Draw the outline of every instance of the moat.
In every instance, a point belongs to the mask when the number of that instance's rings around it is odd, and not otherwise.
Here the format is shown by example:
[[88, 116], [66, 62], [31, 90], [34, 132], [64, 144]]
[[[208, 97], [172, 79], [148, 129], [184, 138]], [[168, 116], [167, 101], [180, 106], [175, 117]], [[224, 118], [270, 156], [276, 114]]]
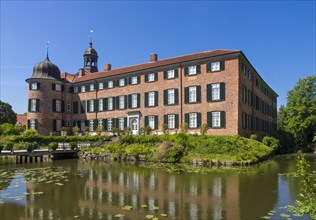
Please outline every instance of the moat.
[[[295, 163], [296, 155], [286, 155], [275, 157], [265, 162], [250, 167], [240, 168], [201, 168], [187, 167], [185, 171], [178, 171], [172, 167], [157, 166], [152, 164], [130, 164], [122, 163], [86, 162], [79, 160], [65, 160], [37, 163], [0, 165], [0, 219], [7, 219], [144, 219], [148, 218], [169, 219], [260, 219], [265, 216], [271, 219], [286, 219], [288, 215], [293, 218], [297, 219], [283, 207], [294, 203], [297, 198], [300, 186], [297, 178], [292, 175], [296, 168]], [[316, 169], [316, 154], [310, 154], [305, 157], [311, 162], [311, 169]], [[300, 219], [310, 219], [305, 216]]]

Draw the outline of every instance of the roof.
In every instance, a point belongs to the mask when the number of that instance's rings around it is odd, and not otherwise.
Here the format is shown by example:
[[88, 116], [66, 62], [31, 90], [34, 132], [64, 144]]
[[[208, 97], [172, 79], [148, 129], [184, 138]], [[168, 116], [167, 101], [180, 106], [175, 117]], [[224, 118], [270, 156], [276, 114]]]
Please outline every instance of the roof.
[[149, 62], [141, 64], [125, 67], [111, 70], [104, 72], [106, 71], [92, 73], [82, 76], [81, 77], [77, 76], [69, 82], [81, 82], [110, 76], [117, 75], [129, 72], [138, 71], [162, 66], [169, 65], [177, 63], [189, 61], [206, 58], [208, 57], [224, 55], [240, 52], [240, 50], [211, 50], [213, 51], [209, 51], [180, 56], [172, 58], [164, 59], [152, 62]]

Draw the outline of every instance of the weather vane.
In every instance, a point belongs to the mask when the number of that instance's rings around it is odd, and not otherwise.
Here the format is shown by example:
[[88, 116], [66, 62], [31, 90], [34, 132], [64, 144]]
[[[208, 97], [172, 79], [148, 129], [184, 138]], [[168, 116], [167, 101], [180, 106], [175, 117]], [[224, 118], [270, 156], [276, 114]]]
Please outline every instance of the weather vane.
[[93, 30], [91, 28], [90, 33], [90, 45], [92, 45], [92, 36]]

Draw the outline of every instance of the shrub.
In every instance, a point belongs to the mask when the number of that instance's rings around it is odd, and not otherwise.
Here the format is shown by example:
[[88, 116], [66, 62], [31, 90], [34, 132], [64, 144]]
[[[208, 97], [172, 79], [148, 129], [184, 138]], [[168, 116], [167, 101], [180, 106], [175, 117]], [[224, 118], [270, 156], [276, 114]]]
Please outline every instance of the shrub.
[[50, 142], [48, 146], [49, 148], [50, 149], [54, 151], [57, 150], [58, 146], [58, 143], [56, 142], [51, 142], [51, 144]]
[[250, 137], [251, 140], [258, 140], [257, 135], [256, 134], [252, 134]]
[[267, 136], [265, 136], [262, 141], [263, 144], [270, 147], [271, 148], [275, 151], [276, 150], [279, 148], [279, 140], [273, 137]]
[[3, 144], [0, 143], [0, 153], [4, 148]]
[[14, 145], [14, 149], [17, 150], [25, 150], [26, 149], [25, 146], [25, 142], [18, 142], [20, 143], [15, 143]]
[[9, 151], [13, 150], [13, 148], [14, 144], [12, 142], [8, 142], [4, 144], [5, 148], [5, 150], [11, 150]]
[[144, 132], [145, 135], [149, 135], [150, 131], [152, 130], [150, 126], [146, 126], [143, 128]]
[[74, 150], [77, 146], [78, 145], [74, 142], [70, 142], [69, 145], [72, 150]]
[[181, 132], [186, 133], [188, 132], [188, 126], [189, 128], [188, 123], [183, 123], [183, 125], [182, 123], [180, 127], [181, 131]]
[[73, 127], [72, 130], [72, 131], [74, 135], [78, 135], [78, 133], [80, 130], [80, 129], [77, 125]]
[[202, 124], [200, 128], [200, 131], [201, 135], [205, 135], [208, 129], [208, 125], [206, 124]]
[[167, 124], [163, 124], [162, 127], [162, 131], [165, 135], [166, 134], [168, 129], [168, 125]]
[[182, 145], [175, 143], [174, 143], [167, 141], [163, 141], [162, 143], [158, 145], [158, 149], [155, 153], [155, 157], [158, 161], [165, 162], [175, 163], [179, 162], [182, 156], [183, 156], [184, 148]]
[[29, 137], [38, 135], [38, 132], [36, 130], [30, 129], [28, 129], [24, 131], [22, 135], [25, 137]]

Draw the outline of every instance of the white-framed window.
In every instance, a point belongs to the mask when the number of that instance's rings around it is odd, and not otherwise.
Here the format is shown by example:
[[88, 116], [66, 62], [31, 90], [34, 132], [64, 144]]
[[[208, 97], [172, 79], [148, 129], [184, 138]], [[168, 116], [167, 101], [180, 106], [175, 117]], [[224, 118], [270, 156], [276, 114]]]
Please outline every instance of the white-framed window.
[[108, 88], [113, 88], [114, 87], [114, 83], [112, 79], [111, 81], [108, 81]]
[[99, 82], [98, 85], [99, 90], [105, 89], [104, 88], [104, 83], [103, 82]]
[[36, 110], [37, 103], [37, 99], [31, 99], [30, 106], [30, 111], [32, 112], [36, 112], [37, 108]]
[[167, 73], [167, 78], [170, 79], [175, 78], [175, 70], [168, 70]]
[[71, 103], [69, 102], [67, 102], [67, 113], [70, 113], [71, 111]]
[[169, 90], [168, 91], [168, 103], [169, 105], [174, 104], [175, 104], [175, 89], [171, 89]]
[[197, 101], [197, 94], [196, 90], [197, 92], [196, 86], [192, 86], [194, 87], [189, 87], [189, 102], [192, 103]]
[[212, 100], [220, 100], [220, 85], [219, 83], [217, 84], [212, 84]]
[[133, 76], [132, 78], [131, 76], [131, 84], [133, 85], [138, 84], [138, 77], [137, 76]]
[[197, 71], [196, 66], [189, 66], [188, 69], [188, 75], [193, 75], [197, 74]]
[[108, 103], [108, 110], [113, 110], [113, 97], [111, 97], [107, 99], [108, 101], [107, 105]]
[[38, 88], [38, 83], [36, 82], [32, 82], [31, 85], [31, 90], [37, 90]]
[[103, 103], [103, 99], [98, 99], [98, 109], [99, 111], [103, 111], [104, 108]]
[[211, 70], [212, 72], [219, 71], [220, 71], [220, 62], [219, 61], [217, 62], [212, 62], [211, 65]]
[[78, 93], [78, 87], [74, 87], [74, 93]]
[[125, 79], [119, 79], [119, 85], [120, 87], [125, 86]]
[[95, 89], [95, 88], [94, 84], [90, 84], [89, 86], [89, 90], [92, 91], [96, 90]]
[[108, 119], [107, 122], [108, 131], [111, 131], [113, 127], [113, 119]]
[[34, 119], [30, 119], [30, 129], [36, 130], [36, 120]]
[[55, 84], [55, 91], [62, 91], [62, 88], [60, 84]]
[[62, 102], [60, 100], [56, 100], [56, 112], [61, 112], [62, 110]]
[[56, 131], [61, 131], [62, 124], [62, 120], [56, 120]]
[[168, 129], [174, 129], [175, 127], [175, 115], [168, 115]]
[[155, 73], [149, 73], [148, 76], [148, 82], [152, 82], [155, 81]]
[[83, 86], [85, 85], [81, 86], [81, 92], [85, 92], [86, 90], [85, 86]]
[[189, 113], [189, 128], [197, 128], [197, 113]]
[[125, 107], [125, 96], [119, 96], [119, 109], [124, 109]]
[[152, 127], [151, 128], [151, 129], [155, 129], [155, 116], [148, 116], [148, 126]]
[[89, 120], [89, 131], [93, 131], [94, 129], [93, 130], [94, 126], [94, 121], [93, 120]]
[[149, 92], [148, 95], [148, 106], [155, 106], [155, 92]]
[[119, 128], [120, 130], [124, 130], [124, 118], [119, 118], [118, 123], [119, 121]]
[[94, 100], [89, 100], [89, 112], [94, 112]]
[[139, 107], [137, 106], [138, 102], [137, 98], [138, 98], [137, 94], [132, 94], [131, 97], [131, 108], [135, 108]]
[[67, 120], [66, 125], [67, 127], [71, 127], [71, 120]]
[[100, 119], [98, 121], [98, 126], [102, 128], [103, 128], [103, 121], [104, 120]]
[[221, 127], [221, 123], [220, 119], [221, 120], [220, 116], [220, 112], [212, 112], [212, 127]]

